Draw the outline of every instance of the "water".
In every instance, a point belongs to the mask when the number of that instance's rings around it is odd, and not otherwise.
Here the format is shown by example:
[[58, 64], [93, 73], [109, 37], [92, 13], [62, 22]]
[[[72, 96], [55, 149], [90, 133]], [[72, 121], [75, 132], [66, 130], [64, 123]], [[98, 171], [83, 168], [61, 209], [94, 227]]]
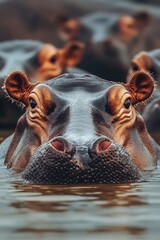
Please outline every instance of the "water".
[[0, 240], [23, 240], [27, 239], [32, 240], [52, 239], [59, 240], [98, 240], [133, 240], [142, 239], [149, 240], [159, 240], [160, 228], [160, 167], [153, 173], [150, 179], [146, 182], [127, 184], [110, 184], [66, 186], [51, 186], [33, 185], [22, 183], [21, 179], [11, 171], [6, 169], [2, 162], [0, 168]]

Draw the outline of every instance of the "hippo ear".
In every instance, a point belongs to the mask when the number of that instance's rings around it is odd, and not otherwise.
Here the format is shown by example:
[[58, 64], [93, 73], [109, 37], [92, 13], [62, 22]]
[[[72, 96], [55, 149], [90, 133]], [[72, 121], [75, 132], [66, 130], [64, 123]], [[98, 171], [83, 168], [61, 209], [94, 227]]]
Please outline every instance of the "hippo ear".
[[27, 76], [23, 73], [19, 71], [14, 71], [5, 79], [4, 86], [5, 89], [11, 98], [15, 99], [17, 101], [24, 103], [26, 106], [27, 104], [27, 99], [29, 94], [34, 87], [36, 85], [31, 84], [28, 79]]
[[73, 41], [68, 43], [67, 43], [64, 48], [64, 56], [63, 54], [65, 64], [67, 65], [65, 66], [74, 66], [80, 62], [82, 58], [84, 51], [84, 46], [81, 42]]
[[143, 101], [150, 97], [154, 89], [154, 81], [152, 77], [148, 72], [144, 70], [140, 70], [135, 73], [134, 74], [131, 78], [128, 84], [126, 84], [126, 87], [127, 89], [130, 93], [132, 97], [132, 101], [134, 105], [135, 104], [139, 102]]

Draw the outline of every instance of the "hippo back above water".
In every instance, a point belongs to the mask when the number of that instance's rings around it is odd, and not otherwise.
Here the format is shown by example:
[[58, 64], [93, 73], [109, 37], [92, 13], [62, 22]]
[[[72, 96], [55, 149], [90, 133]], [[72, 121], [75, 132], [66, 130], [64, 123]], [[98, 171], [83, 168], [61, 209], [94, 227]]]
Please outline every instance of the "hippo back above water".
[[6, 167], [11, 168], [20, 173], [23, 179], [31, 183], [52, 184], [102, 183], [134, 182], [141, 179], [145, 171], [155, 169], [160, 150], [159, 147], [149, 135], [147, 131], [142, 117], [136, 110], [136, 105], [145, 100], [151, 95], [154, 88], [153, 79], [148, 73], [141, 71], [134, 74], [129, 84], [114, 83], [99, 78], [92, 75], [76, 74], [65, 74], [45, 82], [37, 84], [30, 83], [24, 74], [16, 71], [9, 75], [5, 82], [5, 88], [11, 98], [25, 105], [26, 107], [26, 112], [19, 120], [14, 134], [8, 147], [8, 139], [6, 146], [5, 142], [0, 146], [0, 150], [7, 153], [4, 155]]

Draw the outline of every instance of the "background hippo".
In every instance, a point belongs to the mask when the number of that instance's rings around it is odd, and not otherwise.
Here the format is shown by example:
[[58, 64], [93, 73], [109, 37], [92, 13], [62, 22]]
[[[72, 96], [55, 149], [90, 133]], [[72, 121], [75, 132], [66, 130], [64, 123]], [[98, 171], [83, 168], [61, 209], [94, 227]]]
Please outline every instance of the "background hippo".
[[[20, 70], [25, 71], [28, 76], [30, 77], [30, 81], [34, 82], [47, 80], [68, 71], [70, 72], [75, 71], [77, 72], [81, 70], [72, 68], [81, 60], [83, 53], [83, 44], [75, 41], [69, 42], [62, 48], [60, 49], [51, 44], [45, 44], [39, 41], [27, 40], [16, 40], [12, 41], [8, 41], [0, 43], [0, 85], [3, 86], [3, 80], [11, 71], [16, 70]], [[15, 125], [20, 115], [19, 107], [18, 109], [17, 106], [10, 105], [12, 104], [5, 99], [5, 94], [1, 89], [0, 94], [0, 127], [7, 126]]]
[[[144, 106], [143, 111], [143, 116], [145, 120], [149, 132], [154, 133], [152, 134], [159, 132], [160, 134], [160, 49], [156, 49], [148, 52], [142, 51], [134, 56], [132, 60], [130, 65], [129, 74], [127, 75], [130, 75], [136, 72], [137, 70], [144, 69], [151, 73], [155, 80], [156, 86], [156, 88], [151, 99], [150, 99], [149, 103]], [[158, 137], [156, 136], [155, 136], [158, 141], [160, 141]]]
[[[154, 48], [160, 47], [160, 42], [159, 25], [160, 21], [159, 16], [159, 10], [157, 6], [139, 4], [139, 3], [134, 4], [130, 1], [95, 0], [93, 1], [88, 0], [79, 2], [71, 0], [52, 1], [48, 0], [44, 1], [36, 0], [35, 1], [29, 0], [25, 1], [17, 0], [0, 3], [0, 15], [3, 20], [0, 24], [1, 35], [0, 40], [5, 40], [18, 38], [23, 39], [38, 39], [42, 41], [54, 43], [57, 47], [62, 47], [64, 43], [64, 34], [59, 34], [60, 32], [67, 33], [69, 37], [83, 40], [87, 45], [84, 58], [80, 67], [92, 73], [104, 78], [116, 81], [125, 81], [127, 73], [129, 60], [136, 52], [143, 50], [150, 50]], [[66, 18], [61, 18], [61, 16], [69, 16]], [[57, 21], [61, 19], [63, 21]]]
[[[125, 81], [127, 72], [129, 67], [129, 63], [130, 59], [134, 52], [137, 52], [137, 48], [142, 37], [147, 27], [149, 27], [150, 17], [146, 12], [137, 12], [134, 16], [104, 12], [97, 12], [89, 14], [78, 19], [63, 16], [57, 20], [57, 24], [60, 36], [62, 40], [72, 40], [78, 39], [86, 44], [85, 53], [83, 60], [80, 64], [80, 68], [84, 69], [98, 76], [115, 81]], [[146, 48], [144, 43], [141, 49]]]
[[143, 170], [151, 170], [155, 168], [160, 149], [148, 134], [143, 119], [136, 110], [135, 106], [139, 103], [144, 101], [151, 95], [154, 88], [153, 79], [148, 73], [141, 71], [134, 74], [129, 84], [114, 83], [104, 80], [92, 75], [82, 74], [65, 74], [45, 82], [37, 84], [33, 84], [28, 81], [27, 76], [20, 72], [16, 71], [9, 75], [5, 81], [5, 88], [10, 97], [26, 106], [26, 112], [19, 120], [13, 137], [11, 141], [9, 149], [7, 144], [3, 143], [0, 147], [2, 154], [7, 151], [5, 158], [5, 164], [16, 171], [21, 173], [22, 178], [32, 183], [53, 184], [99, 183], [133, 182], [141, 179]]

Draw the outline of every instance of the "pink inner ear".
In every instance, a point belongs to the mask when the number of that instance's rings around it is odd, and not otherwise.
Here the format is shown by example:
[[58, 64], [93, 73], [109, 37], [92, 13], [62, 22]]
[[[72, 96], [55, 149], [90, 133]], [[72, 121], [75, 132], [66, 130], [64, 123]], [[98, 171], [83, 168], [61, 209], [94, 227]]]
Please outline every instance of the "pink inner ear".
[[107, 150], [108, 148], [111, 144], [111, 142], [106, 140], [105, 140], [101, 142], [100, 142], [98, 146], [98, 151], [101, 152]]

